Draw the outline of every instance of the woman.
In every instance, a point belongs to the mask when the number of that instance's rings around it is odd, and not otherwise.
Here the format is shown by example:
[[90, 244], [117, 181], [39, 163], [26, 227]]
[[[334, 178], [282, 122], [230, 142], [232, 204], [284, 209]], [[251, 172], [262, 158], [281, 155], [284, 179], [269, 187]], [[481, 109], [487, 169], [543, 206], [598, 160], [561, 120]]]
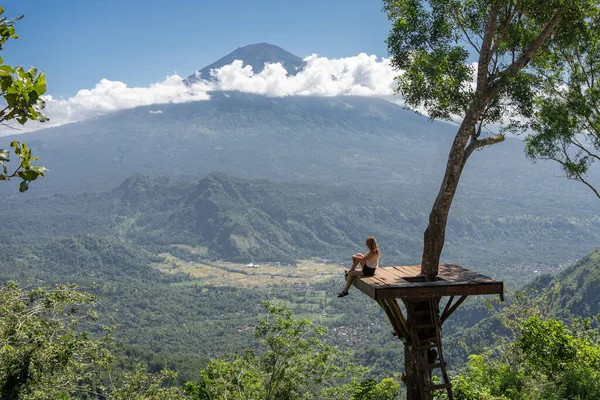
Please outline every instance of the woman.
[[[365, 254], [357, 253], [352, 257], [353, 263], [351, 270], [346, 274], [347, 282], [343, 291], [338, 294], [338, 297], [343, 297], [349, 295], [348, 291], [353, 281], [354, 277], [359, 276], [374, 276], [380, 256], [380, 252], [376, 241], [374, 237], [370, 236], [366, 240], [366, 246], [369, 251]], [[359, 263], [362, 267], [362, 270], [356, 270]]]

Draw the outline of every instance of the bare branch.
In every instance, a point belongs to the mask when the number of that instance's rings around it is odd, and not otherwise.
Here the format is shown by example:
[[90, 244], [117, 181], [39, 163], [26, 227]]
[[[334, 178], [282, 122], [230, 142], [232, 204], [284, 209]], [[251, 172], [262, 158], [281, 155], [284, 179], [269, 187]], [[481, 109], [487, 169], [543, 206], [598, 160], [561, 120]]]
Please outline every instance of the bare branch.
[[480, 49], [472, 40], [462, 22], [460, 12], [455, 6], [452, 10], [454, 13], [455, 19], [458, 26], [460, 28], [468, 42], [475, 49], [477, 53], [480, 53]]
[[573, 179], [581, 182], [590, 188], [596, 196], [600, 199], [600, 193], [587, 181], [578, 173], [575, 175], [577, 175], [575, 179], [574, 177]]
[[[571, 172], [566, 174], [567, 178], [583, 183], [590, 188], [600, 200], [600, 194], [581, 174], [578, 170], [570, 171]], [[563, 161], [556, 158], [551, 158], [560, 163], [565, 168], [565, 164], [569, 163], [573, 164], [571, 159], [567, 150], [567, 143], [563, 142], [561, 147], [566, 161]]]
[[574, 137], [571, 141], [573, 145], [574, 145], [578, 148], [584, 152], [589, 156], [595, 159], [600, 161], [600, 156], [599, 156], [596, 154], [591, 152], [584, 146], [575, 138]]

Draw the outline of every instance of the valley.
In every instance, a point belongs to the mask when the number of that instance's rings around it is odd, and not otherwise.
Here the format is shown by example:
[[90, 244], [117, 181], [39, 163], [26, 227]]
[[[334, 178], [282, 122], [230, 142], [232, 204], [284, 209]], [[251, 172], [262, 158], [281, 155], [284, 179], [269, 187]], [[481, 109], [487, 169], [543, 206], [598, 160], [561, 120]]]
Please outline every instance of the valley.
[[[362, 96], [265, 96], [238, 91], [214, 91], [208, 100], [161, 104], [124, 109], [71, 124], [5, 137], [25, 141], [47, 169], [46, 180], [35, 180], [26, 194], [17, 193], [10, 184], [0, 186], [6, 207], [0, 232], [0, 281], [18, 281], [27, 287], [71, 282], [98, 297], [98, 320], [82, 327], [97, 335], [109, 326], [116, 345], [116, 372], [129, 371], [139, 362], [154, 373], [167, 368], [177, 372], [180, 382], [199, 380], [199, 371], [219, 359], [257, 352], [262, 344], [255, 330], [266, 316], [264, 302], [287, 307], [297, 318], [307, 318], [324, 327], [323, 343], [345, 352], [358, 365], [369, 368], [364, 379], [382, 380], [402, 370], [404, 350], [379, 305], [352, 287], [349, 297], [337, 298], [353, 254], [364, 250], [365, 236], [376, 236], [381, 252], [380, 266], [420, 264], [425, 227], [457, 125], [433, 120], [381, 98]], [[507, 136], [505, 142], [476, 152], [465, 169], [446, 227], [442, 262], [454, 263], [505, 282], [507, 303], [471, 296], [444, 326], [446, 359], [451, 373], [460, 374], [470, 354], [498, 350], [506, 340], [515, 338], [505, 322], [518, 305], [523, 314], [547, 315], [569, 323], [575, 318], [589, 318], [599, 313], [600, 241], [600, 206], [583, 185], [561, 177], [555, 164], [528, 161], [520, 137]], [[185, 79], [186, 86], [240, 57], [255, 69], [278, 58], [291, 76], [301, 71], [306, 61], [263, 43], [240, 49]]]

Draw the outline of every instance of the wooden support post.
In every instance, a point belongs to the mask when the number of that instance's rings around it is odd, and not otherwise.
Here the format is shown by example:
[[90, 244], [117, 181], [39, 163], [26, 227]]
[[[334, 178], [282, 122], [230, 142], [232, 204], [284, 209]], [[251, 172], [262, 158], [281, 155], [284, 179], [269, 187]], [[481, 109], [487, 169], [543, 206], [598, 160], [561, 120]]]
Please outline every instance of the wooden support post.
[[392, 312], [388, 303], [383, 300], [379, 300], [378, 303], [382, 308], [386, 314], [391, 323], [398, 338], [404, 341], [409, 340], [410, 338], [408, 331], [401, 326], [396, 318]]
[[442, 315], [445, 315], [452, 304], [453, 301], [455, 296], [451, 295], [449, 299], [442, 313]]
[[[391, 323], [395, 333], [404, 342], [405, 358], [405, 371], [402, 378], [407, 387], [407, 400], [431, 400], [435, 391], [446, 390], [449, 400], [453, 400], [452, 386], [449, 379], [443, 354], [442, 334], [441, 329], [442, 325], [470, 295], [503, 294], [503, 283], [452, 264], [439, 265], [440, 274], [438, 278], [431, 280], [419, 275], [421, 265], [378, 268], [375, 277], [359, 277], [352, 282], [361, 291], [376, 301], [383, 309]], [[432, 383], [432, 374], [440, 375], [442, 382]], [[441, 313], [440, 304], [441, 298], [448, 296]], [[406, 307], [406, 312], [401, 308], [400, 299]]]
[[446, 319], [465, 301], [468, 296], [467, 295], [463, 295], [458, 301], [447, 310], [445, 310], [441, 317], [441, 323], [443, 324]]
[[404, 317], [403, 313], [395, 299], [390, 299], [392, 300], [388, 300], [388, 304], [392, 313], [398, 322], [404, 333], [404, 337], [405, 337], [407, 341], [410, 340], [410, 331], [407, 320]]

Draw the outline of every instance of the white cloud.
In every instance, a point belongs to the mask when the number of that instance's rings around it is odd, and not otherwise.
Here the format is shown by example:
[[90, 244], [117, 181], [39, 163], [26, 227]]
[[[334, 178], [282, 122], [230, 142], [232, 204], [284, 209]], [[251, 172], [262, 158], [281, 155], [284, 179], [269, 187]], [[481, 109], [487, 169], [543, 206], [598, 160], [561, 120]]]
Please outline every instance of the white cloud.
[[[212, 80], [202, 80], [190, 86], [183, 84], [181, 76], [175, 75], [167, 77], [164, 81], [145, 87], [128, 87], [125, 83], [103, 79], [92, 89], [81, 89], [76, 95], [66, 99], [56, 99], [51, 96], [45, 96], [47, 106], [45, 112], [50, 118], [49, 122], [42, 124], [32, 121], [22, 127], [18, 126], [21, 132], [61, 125], [86, 119], [113, 111], [147, 105], [209, 100], [211, 90], [233, 90], [275, 97], [298, 95], [303, 96], [332, 96], [349, 95], [391, 97], [396, 86], [394, 80], [397, 73], [391, 66], [388, 59], [378, 59], [374, 56], [362, 53], [357, 56], [337, 59], [330, 59], [313, 55], [305, 58], [306, 67], [294, 76], [289, 76], [281, 64], [267, 64], [261, 73], [255, 73], [250, 66], [243, 67], [243, 63], [239, 60], [223, 67], [212, 71]], [[15, 134], [14, 130], [2, 128], [0, 134]]]
[[164, 112], [160, 109], [158, 110], [149, 110], [149, 113], [152, 114], [161, 114]]
[[243, 67], [242, 62], [238, 60], [229, 65], [212, 71], [212, 76], [215, 81], [215, 90], [236, 90], [276, 97], [293, 95], [332, 96], [347, 95], [370, 96], [388, 96], [393, 94], [395, 87], [394, 78], [397, 74], [391, 66], [388, 59], [378, 60], [376, 56], [370, 56], [362, 53], [357, 56], [338, 59], [329, 59], [312, 55], [304, 59], [306, 63], [305, 68], [294, 76], [289, 76], [281, 64], [267, 64], [261, 73], [255, 74], [250, 66]]

